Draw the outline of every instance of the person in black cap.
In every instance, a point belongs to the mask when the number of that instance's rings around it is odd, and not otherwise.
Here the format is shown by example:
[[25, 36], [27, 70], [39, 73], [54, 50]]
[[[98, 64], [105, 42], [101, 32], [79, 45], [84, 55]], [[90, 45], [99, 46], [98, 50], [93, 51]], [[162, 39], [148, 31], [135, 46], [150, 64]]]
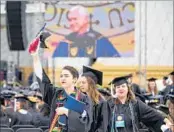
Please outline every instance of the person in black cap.
[[8, 116], [12, 119], [10, 125], [10, 126], [17, 125], [30, 125], [34, 124], [32, 122], [32, 118], [33, 118], [31, 113], [29, 111], [28, 113], [27, 107], [28, 109], [27, 104], [27, 97], [21, 94], [16, 94], [18, 95], [15, 95], [16, 102], [15, 103], [16, 110], [12, 111], [7, 109], [3, 109], [7, 115]]
[[168, 81], [167, 83], [168, 77], [166, 76], [164, 76], [162, 82], [165, 88], [168, 84]]
[[166, 77], [165, 75], [162, 80], [163, 86], [162, 90], [160, 92], [161, 95], [164, 95], [165, 93], [165, 91], [169, 84], [168, 79], [167, 75]]
[[[49, 126], [50, 132], [54, 129], [60, 130], [63, 132], [76, 131], [85, 132], [89, 131], [92, 119], [92, 103], [88, 96], [79, 91], [75, 86], [79, 75], [78, 71], [73, 67], [71, 66], [67, 66], [63, 67], [63, 68], [60, 75], [60, 83], [61, 87], [57, 88], [52, 85], [50, 80], [42, 68], [42, 65], [38, 54], [39, 46], [39, 41], [37, 45], [35, 48], [32, 48], [32, 43], [30, 46], [29, 51], [33, 58], [34, 72], [35, 72], [41, 93], [42, 93], [44, 102], [48, 104], [51, 109], [50, 116], [51, 120]], [[83, 111], [78, 112], [64, 107], [66, 103], [68, 98], [70, 98], [70, 97], [84, 104], [85, 106], [83, 110]], [[58, 120], [58, 116], [64, 117], [65, 121], [63, 125]]]
[[162, 116], [157, 112], [153, 109], [148, 106], [144, 103], [139, 100], [136, 100], [135, 96], [131, 90], [131, 89], [128, 84], [127, 80], [127, 76], [121, 76], [123, 77], [118, 77], [113, 79], [111, 83], [111, 92], [113, 96], [114, 97], [109, 100], [108, 100], [106, 104], [104, 103], [102, 108], [101, 123], [98, 129], [102, 131], [103, 132], [111, 132], [109, 131], [118, 132], [139, 132], [139, 124], [140, 122], [144, 123], [147, 127], [151, 127], [156, 132], [160, 132], [160, 129], [161, 125], [165, 122], [169, 127], [172, 123], [166, 118]]
[[88, 95], [92, 100], [94, 104], [98, 104], [100, 101], [104, 99], [104, 98], [97, 90], [97, 85], [100, 85], [101, 87], [103, 78], [103, 73], [100, 71], [93, 69], [89, 67], [83, 66], [83, 74], [82, 74], [80, 79], [79, 80], [80, 84], [79, 82], [80, 85], [79, 86], [81, 91], [87, 94], [88, 94]]
[[99, 107], [101, 102], [104, 101], [104, 98], [97, 89], [97, 84], [101, 86], [102, 85], [103, 73], [100, 71], [93, 69], [89, 67], [83, 66], [83, 73], [80, 78], [79, 81], [79, 87], [82, 92], [88, 95], [91, 99], [93, 103], [93, 122], [91, 126], [91, 128], [89, 132], [95, 132], [97, 124], [99, 121], [97, 120], [100, 113], [98, 113], [99, 110], [97, 109], [101, 109]]
[[5, 125], [9, 126], [10, 124], [9, 119], [8, 115], [7, 117], [5, 113], [2, 109], [2, 108], [6, 108], [4, 101], [4, 97], [5, 98], [3, 94], [0, 94], [0, 103], [1, 107], [0, 114], [0, 125]]
[[158, 95], [158, 90], [156, 82], [157, 79], [152, 77], [153, 78], [146, 79], [148, 80], [147, 93], [152, 95], [153, 96]]

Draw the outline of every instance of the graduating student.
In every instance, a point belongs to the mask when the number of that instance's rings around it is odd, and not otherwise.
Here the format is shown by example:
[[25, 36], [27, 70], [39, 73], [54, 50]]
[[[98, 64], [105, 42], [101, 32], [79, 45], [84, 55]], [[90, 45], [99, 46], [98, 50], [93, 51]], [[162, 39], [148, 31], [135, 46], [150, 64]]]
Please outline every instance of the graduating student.
[[15, 106], [16, 104], [16, 111], [12, 111], [11, 109], [5, 109], [3, 106], [3, 109], [7, 115], [7, 116], [11, 118], [11, 121], [10, 126], [17, 125], [30, 125], [34, 124], [32, 122], [32, 118], [33, 118], [31, 113], [29, 112], [28, 112], [27, 108], [28, 110], [27, 103], [27, 97], [21, 94], [17, 94], [16, 96], [15, 94], [16, 101]]
[[[58, 88], [54, 87], [42, 68], [40, 60], [38, 55], [39, 43], [38, 41], [34, 41], [30, 46], [29, 51], [31, 54], [33, 58], [34, 70], [37, 77], [38, 82], [39, 82], [41, 93], [42, 93], [44, 102], [48, 104], [50, 106], [51, 110], [51, 115], [50, 113], [51, 118], [50, 131], [52, 131], [52, 129], [56, 129], [63, 132], [76, 132], [80, 131], [81, 132], [85, 132], [89, 131], [92, 119], [91, 112], [92, 114], [92, 107], [90, 99], [84, 94], [79, 91], [78, 90], [75, 86], [77, 80], [79, 75], [77, 70], [73, 67], [69, 66], [65, 66], [62, 70], [61, 72], [60, 79], [61, 88]], [[80, 113], [64, 107], [66, 103], [69, 96], [71, 96], [77, 100], [82, 101], [85, 105], [85, 109]], [[59, 117], [63, 115], [66, 116], [65, 124], [60, 123], [57, 119]]]
[[[10, 125], [9, 118], [2, 109], [1, 109], [0, 112], [0, 121], [1, 125], [5, 125], [9, 126]], [[8, 108], [5, 106], [4, 100], [6, 97], [7, 96], [9, 98], [6, 94], [6, 96], [0, 93], [0, 102], [1, 108], [2, 108], [6, 109], [4, 108]], [[10, 97], [11, 97], [11, 96], [10, 95]]]
[[153, 96], [158, 95], [158, 89], [156, 84], [156, 80], [158, 79], [151, 77], [153, 78], [149, 78], [148, 81], [147, 93], [151, 94]]
[[102, 123], [101, 124], [97, 132], [139, 132], [139, 123], [142, 122], [147, 126], [152, 128], [156, 132], [161, 132], [160, 128], [163, 123], [166, 123], [169, 127], [172, 123], [166, 118], [162, 116], [157, 112], [153, 109], [148, 106], [144, 103], [139, 100], [136, 100], [134, 95], [129, 86], [127, 80], [125, 76], [122, 77], [114, 78], [112, 82], [111, 83], [113, 87], [111, 87], [111, 92], [113, 96], [113, 98], [112, 98], [105, 103], [103, 105], [102, 112], [103, 110], [101, 117], [100, 118]]
[[89, 67], [83, 66], [83, 73], [80, 78], [79, 81], [79, 87], [82, 92], [86, 94], [91, 98], [93, 105], [93, 122], [91, 126], [91, 128], [89, 132], [95, 132], [97, 125], [99, 121], [97, 120], [99, 115], [101, 114], [99, 110], [98, 111], [99, 107], [99, 105], [103, 100], [104, 102], [104, 98], [97, 89], [97, 85], [102, 85], [103, 73], [100, 71], [93, 69]]

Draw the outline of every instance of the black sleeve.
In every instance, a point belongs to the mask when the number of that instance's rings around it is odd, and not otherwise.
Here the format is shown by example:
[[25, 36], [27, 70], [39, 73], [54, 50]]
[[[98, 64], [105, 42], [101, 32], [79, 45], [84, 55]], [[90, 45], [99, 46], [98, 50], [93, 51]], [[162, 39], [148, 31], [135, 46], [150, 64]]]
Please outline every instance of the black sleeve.
[[48, 104], [50, 107], [52, 100], [52, 96], [53, 98], [56, 90], [56, 89], [51, 83], [51, 82], [48, 77], [44, 71], [43, 69], [42, 82], [36, 75], [37, 78], [37, 82], [38, 80], [40, 90], [43, 96], [43, 98], [44, 102]]
[[86, 116], [84, 117], [82, 117], [82, 115], [74, 111], [70, 110], [69, 109], [68, 118], [68, 128], [69, 130], [67, 131], [71, 131], [76, 132], [76, 131], [83, 132], [88, 132], [91, 126], [92, 120], [92, 103], [90, 99], [86, 96], [84, 96], [82, 100], [83, 100], [83, 101], [86, 105], [86, 109], [85, 107], [86, 112]]
[[164, 117], [154, 109], [150, 107], [144, 103], [138, 100], [137, 102], [138, 104], [139, 111], [139, 115], [141, 122], [142, 122], [148, 127], [154, 129], [155, 132], [159, 132], [162, 130], [160, 129], [162, 124], [164, 124], [164, 118], [166, 117]]
[[112, 113], [108, 104], [106, 101], [103, 101], [103, 102], [99, 104], [98, 108], [98, 112], [99, 114], [97, 118], [97, 123], [95, 132], [108, 132], [109, 130], [109, 124], [111, 116]]

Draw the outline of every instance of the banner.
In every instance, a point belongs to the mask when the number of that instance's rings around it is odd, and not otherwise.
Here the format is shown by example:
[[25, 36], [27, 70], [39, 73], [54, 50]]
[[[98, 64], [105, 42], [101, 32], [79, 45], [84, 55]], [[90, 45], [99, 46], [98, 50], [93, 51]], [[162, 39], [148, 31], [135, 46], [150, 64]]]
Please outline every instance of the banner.
[[48, 47], [45, 51], [45, 56], [48, 57], [92, 57], [90, 58], [99, 57], [134, 57], [134, 49], [135, 45], [134, 36], [134, 28], [135, 10], [135, 6], [133, 2], [90, 2], [81, 2], [79, 3], [58, 2], [53, 4], [47, 4], [46, 9], [45, 15], [44, 17], [46, 25], [46, 30], [52, 34], [45, 41], [47, 47]]

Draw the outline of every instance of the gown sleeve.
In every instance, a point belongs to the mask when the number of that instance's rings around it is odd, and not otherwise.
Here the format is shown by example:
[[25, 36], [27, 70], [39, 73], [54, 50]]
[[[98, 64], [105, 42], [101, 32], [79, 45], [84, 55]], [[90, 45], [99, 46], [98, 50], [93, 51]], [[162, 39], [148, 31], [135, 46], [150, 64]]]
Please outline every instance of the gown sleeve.
[[54, 87], [53, 86], [51, 83], [50, 79], [49, 79], [44, 70], [43, 69], [42, 75], [42, 79], [40, 79], [40, 78], [36, 76], [37, 78], [37, 82], [38, 80], [40, 90], [43, 96], [43, 98], [44, 102], [48, 104], [50, 106], [52, 101], [52, 97], [53, 99], [55, 92], [56, 94], [56, 88]]
[[109, 125], [112, 114], [112, 111], [108, 103], [106, 102], [108, 101], [103, 101], [103, 102], [99, 104], [98, 108], [98, 112], [97, 123], [95, 132], [109, 132]]
[[139, 113], [140, 120], [148, 127], [154, 129], [154, 131], [159, 132], [161, 131], [161, 125], [165, 124], [164, 123], [164, 118], [166, 117], [164, 117], [154, 109], [148, 106], [142, 102], [138, 100], [137, 103], [138, 103]]

